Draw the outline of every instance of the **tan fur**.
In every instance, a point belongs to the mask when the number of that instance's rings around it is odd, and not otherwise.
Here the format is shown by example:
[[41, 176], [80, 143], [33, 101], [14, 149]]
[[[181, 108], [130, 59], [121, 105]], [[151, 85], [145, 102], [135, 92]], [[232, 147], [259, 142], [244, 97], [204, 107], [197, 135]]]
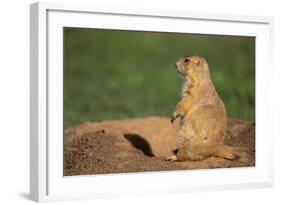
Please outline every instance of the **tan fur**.
[[229, 159], [231, 160], [236, 158], [237, 157], [233, 154], [231, 149], [226, 147], [223, 147], [219, 149], [214, 153], [214, 156], [222, 158]]
[[167, 158], [167, 160], [174, 161], [201, 160], [207, 157], [212, 156], [229, 159], [234, 159], [235, 156], [228, 147], [223, 144], [227, 126], [227, 117], [225, 107], [223, 102], [217, 93], [210, 76], [208, 64], [204, 58], [196, 55], [190, 55], [179, 59], [176, 63], [177, 72], [183, 77], [184, 81], [181, 100], [177, 103], [175, 112], [172, 114], [171, 123], [178, 117], [180, 117], [180, 127], [177, 138], [177, 153]]

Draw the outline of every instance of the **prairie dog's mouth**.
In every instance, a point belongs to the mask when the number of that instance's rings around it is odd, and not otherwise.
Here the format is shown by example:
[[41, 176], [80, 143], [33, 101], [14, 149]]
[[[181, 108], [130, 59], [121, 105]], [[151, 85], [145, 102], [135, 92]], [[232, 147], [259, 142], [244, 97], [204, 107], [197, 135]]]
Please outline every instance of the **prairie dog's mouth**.
[[177, 73], [181, 76], [184, 77], [185, 73], [184, 74], [182, 66], [177, 66], [176, 69]]

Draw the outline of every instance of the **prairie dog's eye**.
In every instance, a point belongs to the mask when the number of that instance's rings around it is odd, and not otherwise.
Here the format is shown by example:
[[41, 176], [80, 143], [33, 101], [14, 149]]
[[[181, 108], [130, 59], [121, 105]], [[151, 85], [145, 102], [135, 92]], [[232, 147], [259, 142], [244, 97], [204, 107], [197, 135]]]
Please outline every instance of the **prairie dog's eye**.
[[185, 64], [186, 63], [190, 61], [190, 59], [186, 58], [184, 60]]

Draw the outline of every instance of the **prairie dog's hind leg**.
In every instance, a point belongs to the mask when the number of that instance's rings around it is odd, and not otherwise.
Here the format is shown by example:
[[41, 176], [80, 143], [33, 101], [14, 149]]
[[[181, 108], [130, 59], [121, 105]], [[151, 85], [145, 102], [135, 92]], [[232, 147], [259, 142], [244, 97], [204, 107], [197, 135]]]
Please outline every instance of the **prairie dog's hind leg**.
[[173, 150], [173, 155], [170, 156], [165, 159], [167, 161], [176, 161], [179, 159], [177, 157], [178, 149], [174, 149], [176, 150]]
[[177, 161], [178, 160], [176, 155], [174, 154], [170, 156], [165, 159], [167, 161]]
[[233, 160], [237, 158], [238, 157], [233, 154], [235, 153], [232, 153], [231, 149], [225, 146], [224, 146], [220, 148], [214, 153], [214, 155], [215, 157], [224, 158], [224, 159]]

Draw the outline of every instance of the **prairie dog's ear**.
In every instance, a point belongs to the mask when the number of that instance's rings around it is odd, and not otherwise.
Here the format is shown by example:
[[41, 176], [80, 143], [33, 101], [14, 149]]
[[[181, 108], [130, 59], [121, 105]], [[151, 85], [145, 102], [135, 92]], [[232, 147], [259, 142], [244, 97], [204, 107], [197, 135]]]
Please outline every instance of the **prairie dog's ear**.
[[195, 62], [198, 67], [201, 63], [201, 60], [200, 59], [196, 59]]
[[196, 66], [195, 65], [195, 69], [198, 71], [201, 71], [201, 60], [199, 59], [195, 59], [194, 62]]

